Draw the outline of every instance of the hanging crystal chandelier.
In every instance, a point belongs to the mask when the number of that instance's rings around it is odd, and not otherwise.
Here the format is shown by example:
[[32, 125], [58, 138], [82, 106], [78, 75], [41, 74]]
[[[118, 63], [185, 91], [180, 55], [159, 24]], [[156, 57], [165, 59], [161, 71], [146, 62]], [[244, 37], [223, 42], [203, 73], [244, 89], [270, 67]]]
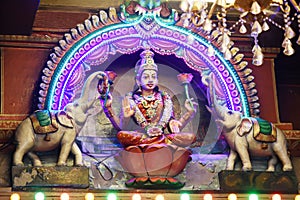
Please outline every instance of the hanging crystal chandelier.
[[[253, 56], [252, 63], [257, 66], [262, 65], [264, 56], [261, 48], [259, 44], [259, 35], [263, 32], [267, 31], [270, 29], [269, 25], [273, 25], [280, 29], [282, 29], [284, 33], [284, 38], [282, 44], [284, 54], [289, 56], [295, 53], [291, 39], [295, 37], [296, 33], [291, 26], [295, 21], [298, 25], [298, 38], [296, 42], [300, 46], [300, 38], [299, 34], [300, 26], [300, 5], [294, 0], [214, 0], [182, 0], [180, 3], [180, 8], [183, 12], [183, 26], [187, 28], [191, 28], [195, 27], [202, 30], [215, 39], [220, 46], [220, 50], [224, 55], [224, 59], [231, 59], [232, 55], [234, 52], [231, 48], [233, 44], [230, 37], [233, 33], [238, 31], [241, 34], [248, 34], [253, 38], [254, 44], [252, 50]], [[228, 23], [227, 14], [232, 11], [236, 13], [238, 18], [235, 23]], [[282, 19], [281, 22], [272, 18], [275, 15], [280, 15], [276, 18]], [[207, 53], [213, 54], [213, 48], [209, 48]]]

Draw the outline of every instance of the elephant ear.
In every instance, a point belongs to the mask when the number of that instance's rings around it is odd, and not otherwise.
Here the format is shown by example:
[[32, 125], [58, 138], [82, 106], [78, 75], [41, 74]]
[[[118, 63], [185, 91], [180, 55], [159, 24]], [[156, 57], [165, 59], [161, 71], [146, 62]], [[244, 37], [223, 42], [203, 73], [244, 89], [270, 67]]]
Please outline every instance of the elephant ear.
[[246, 134], [247, 134], [251, 131], [253, 123], [252, 123], [251, 119], [247, 118], [243, 118], [240, 123], [237, 127], [237, 131], [238, 135], [242, 137], [243, 136]]
[[68, 114], [64, 111], [60, 111], [56, 113], [56, 115], [57, 119], [60, 124], [69, 128], [74, 128], [73, 119], [73, 117]]

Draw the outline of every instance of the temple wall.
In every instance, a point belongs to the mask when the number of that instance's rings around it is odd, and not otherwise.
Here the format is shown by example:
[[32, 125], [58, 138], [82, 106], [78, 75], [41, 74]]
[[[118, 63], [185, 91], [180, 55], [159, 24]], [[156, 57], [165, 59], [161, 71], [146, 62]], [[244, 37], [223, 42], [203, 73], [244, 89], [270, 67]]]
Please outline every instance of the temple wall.
[[300, 115], [299, 117], [300, 110], [299, 106], [300, 98], [300, 86], [298, 85], [279, 84], [278, 87], [278, 92], [279, 111], [282, 122], [287, 122], [292, 121], [294, 129], [300, 129]]
[[[259, 103], [261, 104], [260, 108], [261, 114], [260, 112], [260, 117], [268, 120], [275, 123], [279, 123], [280, 122], [279, 117], [278, 106], [277, 93], [275, 80], [274, 67], [274, 60], [273, 62], [274, 57], [266, 57], [264, 61], [263, 65], [258, 67], [251, 64], [250, 67], [253, 71], [253, 76], [255, 77], [254, 81], [256, 84], [256, 88], [258, 91]], [[250, 63], [252, 62], [250, 57], [245, 59]]]
[[44, 49], [27, 47], [8, 47], [2, 49], [3, 67], [3, 78], [2, 76], [3, 87], [2, 87], [4, 95], [2, 97], [2, 114], [27, 114], [31, 112], [35, 109], [33, 104], [34, 94], [38, 86], [37, 83], [39, 81], [42, 67], [44, 62], [46, 62], [49, 51], [48, 49]]
[[[18, 124], [30, 113], [37, 109], [37, 99], [39, 88], [39, 80], [48, 57], [59, 40], [63, 38], [63, 34], [73, 28], [79, 23], [81, 23], [90, 16], [90, 13], [84, 12], [72, 12], [68, 13], [57, 11], [49, 11], [45, 10], [37, 12], [36, 19], [34, 26], [34, 33], [30, 36], [0, 36], [1, 64], [1, 99], [0, 122], [0, 145], [8, 141]], [[270, 53], [266, 58], [262, 66], [258, 67], [250, 65], [252, 70], [258, 92], [261, 113], [260, 116], [274, 123], [280, 124], [280, 114], [291, 120], [298, 114], [292, 112], [294, 106], [298, 105], [299, 101], [299, 96], [294, 98], [293, 94], [287, 92], [283, 92], [286, 88], [280, 87], [279, 98], [275, 82], [274, 65], [273, 59], [276, 57], [276, 53]], [[7, 152], [0, 151], [0, 163], [7, 163], [0, 166], [7, 166], [11, 163], [9, 159], [4, 160], [2, 154], [8, 156]], [[288, 104], [289, 110], [278, 110], [278, 102], [281, 104]], [[288, 122], [281, 127], [288, 130], [292, 130], [292, 124]], [[251, 45], [249, 38], [247, 41], [235, 41], [236, 47], [241, 43]], [[292, 134], [289, 136], [295, 141], [299, 139], [299, 134]], [[0, 178], [8, 171], [0, 169]], [[250, 64], [251, 57], [249, 53], [246, 58]], [[296, 166], [295, 171], [300, 171]], [[288, 114], [291, 118], [284, 116]], [[300, 161], [296, 160], [297, 164]], [[299, 156], [300, 154], [293, 154]]]

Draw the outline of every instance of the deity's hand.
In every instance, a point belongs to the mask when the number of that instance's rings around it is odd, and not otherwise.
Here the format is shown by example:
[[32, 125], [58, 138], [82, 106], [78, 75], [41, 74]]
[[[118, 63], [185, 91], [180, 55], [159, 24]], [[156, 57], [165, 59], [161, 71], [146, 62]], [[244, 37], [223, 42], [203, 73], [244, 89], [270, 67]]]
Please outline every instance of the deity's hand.
[[198, 105], [194, 100], [193, 98], [189, 99], [186, 99], [185, 104], [184, 104], [186, 109], [187, 109], [188, 112], [196, 112], [196, 109]]
[[182, 125], [182, 123], [180, 121], [172, 119], [171, 121], [170, 119], [169, 126], [172, 133], [179, 133], [180, 132], [180, 128]]
[[130, 117], [135, 113], [135, 109], [130, 105], [130, 101], [128, 97], [125, 97], [122, 101], [122, 107], [123, 115], [125, 118], [129, 118]]
[[161, 127], [157, 126], [152, 127], [146, 128], [147, 132], [147, 134], [149, 137], [153, 137], [162, 135], [163, 132]]

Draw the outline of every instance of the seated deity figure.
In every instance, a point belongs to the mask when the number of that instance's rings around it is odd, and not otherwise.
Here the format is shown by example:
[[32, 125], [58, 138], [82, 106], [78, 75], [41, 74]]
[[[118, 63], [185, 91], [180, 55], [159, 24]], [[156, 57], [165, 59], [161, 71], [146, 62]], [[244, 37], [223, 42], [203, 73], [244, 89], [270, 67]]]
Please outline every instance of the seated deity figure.
[[[147, 49], [140, 54], [141, 59], [136, 63], [135, 70], [135, 78], [138, 88], [133, 91], [126, 94], [122, 101], [122, 107], [120, 116], [115, 115], [112, 108], [112, 95], [108, 94], [106, 98], [100, 98], [101, 103], [105, 113], [112, 123], [119, 131], [117, 134], [117, 138], [119, 141], [125, 148], [133, 145], [156, 144], [164, 143], [181, 147], [186, 147], [192, 144], [196, 138], [194, 134], [181, 132], [185, 125], [192, 119], [196, 112], [196, 103], [191, 99], [187, 99], [185, 102], [185, 107], [187, 111], [180, 119], [176, 120], [173, 115], [173, 103], [170, 96], [165, 92], [158, 89], [158, 67], [153, 60], [154, 53]], [[129, 121], [131, 117], [140, 128], [137, 130], [126, 130], [126, 125]], [[99, 92], [104, 90], [98, 88]]]

